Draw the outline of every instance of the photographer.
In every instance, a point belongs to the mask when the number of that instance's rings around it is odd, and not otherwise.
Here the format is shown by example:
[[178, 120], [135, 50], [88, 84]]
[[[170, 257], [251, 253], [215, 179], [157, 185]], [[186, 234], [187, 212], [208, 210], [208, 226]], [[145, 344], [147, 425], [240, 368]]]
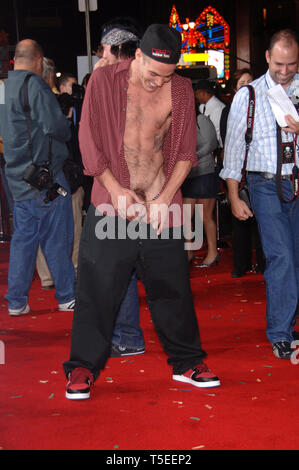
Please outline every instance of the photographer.
[[[72, 198], [72, 207], [74, 227], [74, 234], [72, 256], [72, 260], [76, 273], [78, 265], [79, 244], [82, 230], [83, 216], [83, 209], [85, 191], [83, 186], [86, 179], [92, 179], [83, 175], [83, 168], [82, 159], [79, 147], [78, 136], [78, 128], [73, 121], [73, 111], [78, 101], [73, 96], [67, 93], [57, 94], [57, 99], [63, 113], [69, 121], [71, 133], [71, 138], [66, 143], [69, 153], [68, 158], [65, 162], [64, 167], [64, 172], [69, 184]], [[41, 280], [42, 288], [47, 290], [53, 287], [53, 280], [43, 254], [39, 252], [37, 260], [37, 270]], [[76, 166], [74, 174], [73, 161]]]
[[[70, 157], [83, 171], [82, 157], [80, 152], [78, 135], [81, 112], [85, 91], [85, 89], [77, 83], [77, 79], [71, 74], [67, 73], [63, 73], [60, 78], [59, 83], [59, 88], [60, 94], [57, 98], [63, 113], [70, 120], [71, 134], [71, 139], [67, 143]], [[74, 222], [74, 240], [72, 258], [75, 269], [77, 272], [78, 262], [79, 245], [82, 230], [83, 216], [83, 211], [87, 211], [90, 203], [90, 197], [93, 179], [89, 176], [86, 176], [82, 174], [81, 180], [71, 181], [72, 202]]]
[[61, 95], [66, 94], [72, 96], [73, 100], [73, 106], [72, 110], [71, 117], [75, 126], [78, 127], [80, 119], [82, 106], [84, 97], [84, 93], [85, 91], [83, 87], [78, 84], [77, 79], [73, 74], [69, 73], [62, 73], [61, 77], [59, 78], [58, 85], [59, 92]]
[[242, 222], [255, 215], [258, 225], [266, 261], [265, 279], [266, 283], [267, 309], [266, 314], [267, 324], [266, 335], [272, 346], [273, 354], [279, 359], [290, 359], [293, 353], [292, 342], [298, 339], [299, 335], [294, 329], [296, 318], [296, 311], [299, 299], [299, 245], [298, 241], [299, 223], [299, 200], [297, 191], [299, 158], [296, 134], [299, 130], [286, 115], [285, 119], [289, 127], [283, 129], [278, 125], [267, 94], [268, 90], [280, 84], [289, 98], [293, 99], [299, 77], [297, 73], [299, 46], [297, 34], [290, 30], [283, 30], [274, 34], [265, 55], [268, 66], [267, 72], [252, 83], [255, 94], [255, 108], [252, 138], [248, 154], [247, 169], [247, 180], [252, 210], [240, 199], [238, 191], [245, 155], [245, 135], [248, 124], [247, 119], [249, 95], [247, 88], [243, 87], [236, 93], [229, 113], [224, 155], [224, 167], [220, 176], [227, 181], [229, 196], [233, 215]]
[[[70, 120], [72, 123], [71, 127], [72, 129], [72, 137], [70, 143], [71, 147], [70, 151], [73, 155], [73, 157], [77, 163], [83, 167], [81, 154], [80, 152], [78, 138], [79, 125], [84, 96], [85, 94], [85, 88], [77, 83], [77, 79], [72, 73], [62, 73], [58, 83], [59, 92], [58, 99], [63, 112]], [[84, 175], [82, 185], [84, 191], [83, 195], [81, 190], [76, 196], [77, 201], [75, 206], [77, 207], [72, 210], [82, 212], [83, 211], [87, 212], [90, 202], [91, 191], [93, 182], [93, 179], [89, 176]], [[75, 264], [75, 268], [77, 268], [77, 263], [72, 256]], [[77, 220], [80, 216], [82, 222], [82, 214], [76, 218]], [[67, 95], [71, 96], [71, 100], [68, 99]], [[71, 194], [75, 194], [73, 190]]]
[[[5, 83], [5, 102], [0, 106], [1, 132], [3, 139], [7, 180], [14, 199], [14, 210], [13, 214], [14, 230], [11, 242], [8, 281], [8, 310], [10, 315], [18, 316], [29, 312], [28, 295], [34, 272], [37, 250], [39, 242], [44, 253], [55, 284], [59, 311], [71, 311], [74, 307], [74, 269], [71, 259], [71, 254], [73, 239], [73, 221], [70, 190], [62, 170], [63, 164], [68, 155], [66, 144], [71, 135], [69, 125], [60, 108], [56, 98], [48, 85], [42, 78], [43, 53], [40, 46], [30, 38], [17, 43], [14, 70], [9, 72], [8, 79]], [[27, 100], [30, 110], [24, 106]], [[23, 86], [27, 81], [27, 87]]]

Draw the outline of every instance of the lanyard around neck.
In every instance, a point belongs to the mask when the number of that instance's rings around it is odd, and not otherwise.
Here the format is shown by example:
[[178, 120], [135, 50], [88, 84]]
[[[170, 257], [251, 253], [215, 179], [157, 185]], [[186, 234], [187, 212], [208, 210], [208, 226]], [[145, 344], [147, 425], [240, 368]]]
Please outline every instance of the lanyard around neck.
[[[297, 145], [297, 140], [298, 136], [294, 135], [292, 143], [294, 147], [294, 152], [293, 150], [294, 157], [292, 173], [293, 195], [292, 199], [288, 200], [284, 198], [282, 187], [282, 169], [283, 155], [282, 134], [281, 136], [282, 131], [276, 120], [277, 151], [277, 161], [276, 182], [278, 194], [281, 201], [287, 203], [294, 202], [298, 198], [299, 194], [299, 170], [296, 163]], [[267, 80], [268, 76], [265, 76], [265, 79], [267, 87], [270, 88], [270, 86]]]

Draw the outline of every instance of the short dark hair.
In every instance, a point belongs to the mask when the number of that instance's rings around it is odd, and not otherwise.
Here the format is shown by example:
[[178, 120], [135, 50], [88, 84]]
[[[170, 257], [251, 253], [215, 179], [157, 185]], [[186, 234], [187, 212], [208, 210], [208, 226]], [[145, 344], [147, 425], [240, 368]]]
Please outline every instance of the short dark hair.
[[138, 48], [140, 43], [140, 39], [142, 35], [142, 29], [140, 25], [133, 18], [129, 17], [117, 17], [112, 19], [106, 23], [101, 27], [102, 34], [108, 30], [112, 28], [116, 28], [133, 33], [136, 36], [137, 40], [131, 40], [121, 44], [119, 46], [111, 45], [110, 47], [110, 51], [117, 59], [121, 58], [122, 59], [131, 58], [135, 56], [136, 49]]
[[204, 79], [200, 80], [195, 84], [194, 89], [196, 91], [198, 90], [205, 91], [211, 95], [214, 95], [216, 92], [216, 85], [215, 83], [210, 81], [210, 80], [209, 80]]
[[131, 58], [135, 56], [136, 49], [139, 47], [139, 40], [137, 41], [129, 41], [118, 46], [114, 46], [114, 45], [110, 46], [110, 50], [113, 55], [118, 59], [119, 58], [125, 59], [127, 58]]
[[299, 43], [298, 34], [294, 31], [290, 29], [283, 29], [273, 34], [273, 36], [271, 37], [268, 49], [269, 53], [271, 53], [276, 43], [280, 41], [285, 41], [288, 46], [291, 46], [294, 41], [299, 47]]
[[84, 77], [82, 81], [81, 86], [87, 86], [89, 80], [91, 76], [91, 73], [87, 73]]
[[74, 74], [65, 72], [66, 73], [62, 73], [58, 80], [58, 87], [62, 86], [60, 85], [64, 85], [68, 82], [69, 78], [75, 78], [77, 81], [77, 77]]

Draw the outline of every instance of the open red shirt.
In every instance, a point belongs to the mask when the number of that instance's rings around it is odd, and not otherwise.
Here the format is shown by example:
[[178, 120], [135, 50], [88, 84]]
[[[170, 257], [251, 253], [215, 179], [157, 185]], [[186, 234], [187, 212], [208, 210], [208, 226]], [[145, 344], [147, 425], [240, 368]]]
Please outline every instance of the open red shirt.
[[[100, 175], [108, 168], [121, 185], [125, 188], [130, 189], [130, 177], [123, 150], [123, 141], [126, 119], [127, 96], [129, 69], [132, 59], [109, 66], [96, 69], [93, 73], [89, 81], [84, 100], [80, 124], [79, 141], [86, 175], [96, 176]], [[172, 123], [165, 137], [163, 146], [164, 170], [166, 178], [165, 185], [167, 184], [176, 163], [181, 160], [192, 160], [193, 166], [197, 163], [196, 148], [196, 123], [194, 95], [190, 80], [174, 74], [171, 80], [172, 108]], [[91, 197], [91, 203], [96, 207], [100, 204], [111, 204], [110, 194], [105, 188], [95, 177]], [[180, 190], [178, 190], [173, 199], [172, 204], [176, 203], [182, 206], [182, 199]]]

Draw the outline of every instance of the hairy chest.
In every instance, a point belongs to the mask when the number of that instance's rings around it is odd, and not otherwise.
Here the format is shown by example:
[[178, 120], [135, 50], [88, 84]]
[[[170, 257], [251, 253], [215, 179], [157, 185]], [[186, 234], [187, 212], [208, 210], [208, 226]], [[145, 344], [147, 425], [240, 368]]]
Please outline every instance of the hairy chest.
[[171, 102], [171, 94], [170, 89], [164, 90], [155, 94], [143, 93], [128, 89], [127, 100], [126, 126], [137, 133], [141, 132], [152, 133], [158, 132], [166, 127], [169, 127], [171, 120], [171, 113], [172, 109]]

